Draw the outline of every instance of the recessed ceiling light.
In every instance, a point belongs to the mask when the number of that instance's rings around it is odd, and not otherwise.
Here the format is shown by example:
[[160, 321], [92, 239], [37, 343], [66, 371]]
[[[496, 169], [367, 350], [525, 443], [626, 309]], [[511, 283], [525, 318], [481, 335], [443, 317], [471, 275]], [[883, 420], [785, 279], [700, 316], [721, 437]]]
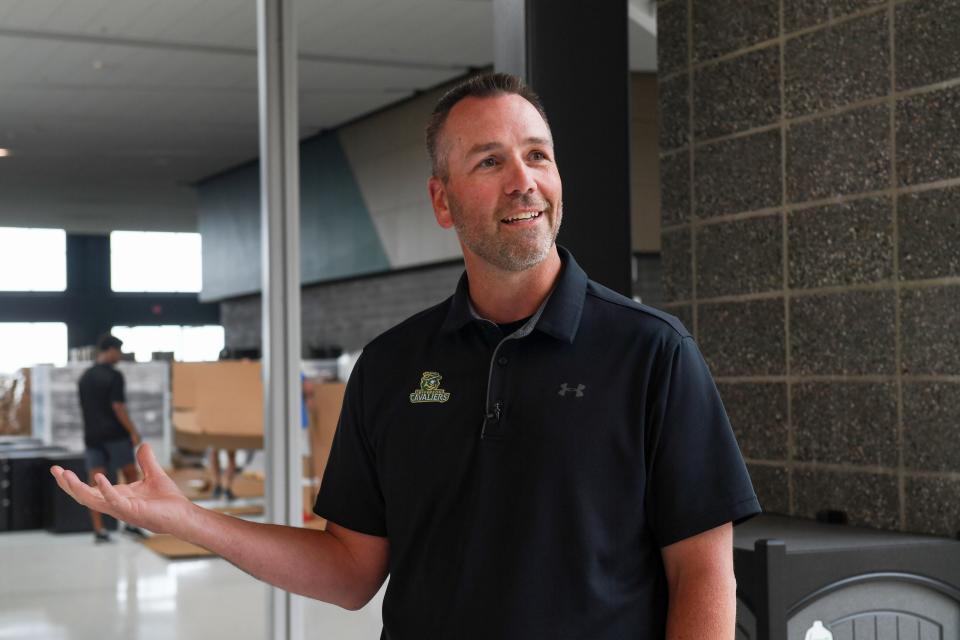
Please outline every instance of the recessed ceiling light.
[[6, 157], [10, 155], [10, 150], [5, 148], [0, 148], [0, 157]]

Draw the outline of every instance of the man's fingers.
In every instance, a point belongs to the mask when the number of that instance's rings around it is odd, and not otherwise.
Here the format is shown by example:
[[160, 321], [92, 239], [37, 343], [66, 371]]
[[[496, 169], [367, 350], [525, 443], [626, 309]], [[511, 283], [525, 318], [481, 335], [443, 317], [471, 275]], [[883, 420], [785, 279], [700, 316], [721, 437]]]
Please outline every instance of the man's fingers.
[[128, 500], [121, 495], [111, 484], [103, 474], [96, 474], [95, 480], [105, 500], [119, 511], [124, 510], [128, 505]]
[[61, 475], [62, 479], [67, 486], [66, 490], [77, 502], [92, 509], [106, 513], [115, 516], [115, 512], [111, 509], [109, 505], [103, 498], [102, 494], [89, 486], [77, 477], [72, 471], [66, 470]]
[[137, 449], [136, 456], [141, 468], [146, 476], [161, 475], [165, 475], [163, 470], [157, 461], [152, 451], [149, 443], [144, 443]]
[[86, 504], [91, 500], [102, 500], [102, 496], [95, 490], [88, 485], [73, 472], [67, 469], [62, 475], [64, 480], [67, 485], [70, 492], [77, 500]]
[[76, 500], [76, 498], [68, 486], [64, 477], [63, 478], [64, 469], [57, 465], [51, 466], [51, 472], [60, 488], [72, 498]]

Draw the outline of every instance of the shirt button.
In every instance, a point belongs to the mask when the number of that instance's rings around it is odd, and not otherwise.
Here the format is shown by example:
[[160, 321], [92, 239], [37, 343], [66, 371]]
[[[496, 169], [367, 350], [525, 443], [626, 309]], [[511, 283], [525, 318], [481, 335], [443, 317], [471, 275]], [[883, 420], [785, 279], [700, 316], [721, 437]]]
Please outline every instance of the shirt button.
[[497, 362], [500, 366], [504, 366], [508, 364], [509, 360], [506, 356], [502, 356], [498, 358]]

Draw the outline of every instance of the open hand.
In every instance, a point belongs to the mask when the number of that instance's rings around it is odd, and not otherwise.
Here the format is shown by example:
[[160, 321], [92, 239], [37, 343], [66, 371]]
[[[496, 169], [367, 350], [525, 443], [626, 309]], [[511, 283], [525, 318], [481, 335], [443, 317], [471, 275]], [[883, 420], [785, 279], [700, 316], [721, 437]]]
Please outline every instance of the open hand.
[[51, 472], [62, 489], [82, 505], [109, 515], [130, 524], [158, 533], [176, 533], [178, 529], [183, 529], [194, 505], [183, 494], [158, 463], [149, 444], [143, 444], [137, 451], [136, 455], [143, 474], [143, 479], [130, 484], [113, 486], [102, 473], [95, 476], [96, 488], [87, 485], [72, 472], [59, 466], [51, 466]]

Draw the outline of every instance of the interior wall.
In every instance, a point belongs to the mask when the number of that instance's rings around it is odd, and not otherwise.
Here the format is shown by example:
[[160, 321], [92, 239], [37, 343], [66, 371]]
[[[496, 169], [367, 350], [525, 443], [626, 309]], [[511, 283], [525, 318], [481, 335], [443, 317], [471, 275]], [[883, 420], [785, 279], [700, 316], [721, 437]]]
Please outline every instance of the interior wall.
[[[301, 328], [304, 356], [313, 348], [338, 347], [346, 351], [357, 351], [363, 348], [371, 339], [414, 314], [440, 302], [452, 294], [463, 270], [463, 261], [449, 261], [419, 269], [411, 269], [304, 287], [301, 298]], [[224, 301], [221, 305], [226, 347], [230, 349], [259, 349], [261, 344], [262, 320], [261, 296], [257, 295]]]
[[425, 126], [433, 107], [445, 89], [431, 91], [376, 114], [340, 128], [337, 134], [356, 181], [367, 212], [375, 227], [391, 268], [402, 268], [460, 258], [460, 250], [454, 234], [436, 224], [426, 185], [432, 171], [425, 148]]
[[[302, 303], [304, 345], [337, 345], [350, 350], [359, 349], [376, 335], [416, 312], [438, 302], [451, 293], [462, 270], [459, 247], [454, 232], [441, 229], [434, 220], [426, 186], [430, 171], [423, 140], [425, 123], [442, 89], [423, 95], [343, 127], [334, 133], [345, 158], [362, 204], [350, 203], [349, 214], [372, 222], [388, 261], [387, 272], [367, 276], [355, 265], [339, 272], [315, 270], [305, 275]], [[260, 295], [235, 295], [259, 290], [259, 260], [237, 262], [236, 255], [259, 255], [259, 191], [255, 164], [209, 180], [216, 188], [201, 187], [201, 228], [204, 233], [205, 298], [234, 288], [235, 294], [221, 301], [227, 348], [256, 348], [260, 343]], [[634, 73], [631, 84], [631, 181], [633, 250], [645, 254], [637, 258], [634, 291], [656, 305], [662, 298], [658, 255], [660, 239], [657, 80], [654, 73]], [[337, 228], [326, 222], [331, 210], [303, 205], [304, 234], [312, 227], [327, 234]], [[340, 237], [334, 242], [336, 250], [363, 257], [364, 253], [350, 237]], [[305, 253], [323, 254], [330, 246], [321, 234], [300, 248]], [[311, 278], [334, 281], [310, 283]], [[229, 284], [244, 281], [242, 288]]]
[[960, 438], [960, 220], [960, 37], [960, 4], [955, 0], [837, 2], [753, 1], [748, 8], [734, 0], [667, 0], [659, 4], [664, 286], [672, 309], [692, 327], [717, 381], [765, 509], [813, 518], [821, 510], [843, 510], [853, 524], [950, 535], [960, 532]]
[[[363, 119], [300, 142], [301, 279], [308, 284], [456, 259], [461, 254], [454, 234], [436, 225], [427, 191], [430, 169], [424, 145], [424, 127], [430, 112], [443, 90], [429, 92]], [[260, 256], [260, 193], [258, 164], [254, 162], [202, 181], [199, 187], [199, 226], [204, 238], [204, 282], [201, 297], [207, 301], [256, 293], [261, 287], [261, 266], [258, 259], [237, 264], [237, 254]]]
[[[307, 283], [383, 271], [391, 266], [353, 171], [341, 146], [338, 132], [326, 132], [300, 143], [300, 268], [302, 282]], [[200, 298], [207, 301], [256, 292], [261, 289], [261, 216], [259, 163], [253, 162], [204, 181], [199, 186], [199, 226], [203, 239], [203, 287]], [[238, 256], [255, 256], [253, 260], [238, 260]]]

